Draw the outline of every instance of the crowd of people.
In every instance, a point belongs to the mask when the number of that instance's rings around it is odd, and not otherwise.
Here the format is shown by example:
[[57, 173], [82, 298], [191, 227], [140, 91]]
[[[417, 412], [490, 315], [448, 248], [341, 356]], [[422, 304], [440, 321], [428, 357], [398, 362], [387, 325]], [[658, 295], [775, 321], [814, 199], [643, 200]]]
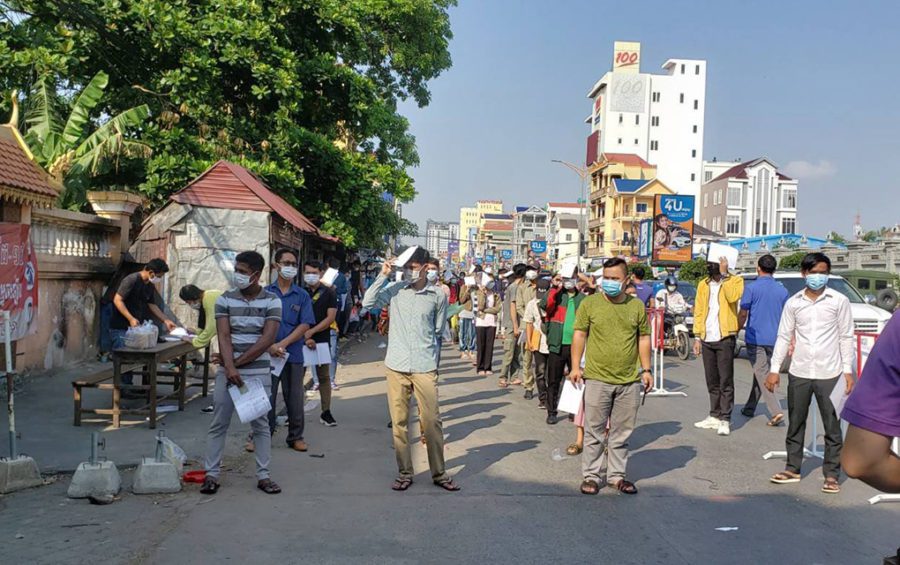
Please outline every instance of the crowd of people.
[[[828, 286], [831, 261], [820, 252], [807, 255], [800, 266], [806, 288], [792, 296], [773, 276], [777, 261], [768, 254], [759, 259], [755, 278], [749, 282], [729, 270], [727, 259], [708, 262], [708, 274], [698, 282], [694, 305], [686, 303], [673, 276], [656, 286], [645, 280], [646, 269], [616, 257], [605, 262], [601, 271], [588, 275], [574, 268], [554, 273], [526, 263], [493, 272], [492, 266], [473, 266], [467, 273], [446, 270], [422, 248], [416, 248], [402, 266], [385, 260], [374, 278], [354, 263], [349, 277], [324, 281], [327, 265], [310, 259], [301, 266], [296, 252], [280, 249], [273, 258], [278, 280], [263, 286], [264, 257], [253, 251], [237, 255], [231, 290], [206, 290], [190, 285], [181, 289], [180, 298], [199, 311], [197, 335], [189, 339], [199, 348], [217, 338], [220, 352], [202, 493], [217, 493], [226, 435], [234, 408], [227, 387], [258, 378], [270, 396], [273, 410], [253, 422], [247, 450], [255, 452], [258, 488], [272, 495], [281, 489], [268, 475], [278, 387], [280, 383], [287, 415], [287, 445], [300, 452], [308, 450], [304, 438], [304, 347], [329, 346], [332, 362], [311, 369], [321, 401], [321, 424], [336, 426], [331, 406], [338, 338], [343, 322], [369, 323], [387, 336], [386, 388], [398, 473], [392, 487], [396, 492], [410, 489], [414, 475], [409, 439], [410, 400], [415, 397], [433, 483], [450, 492], [461, 488], [446, 472], [438, 393], [441, 351], [452, 343], [480, 377], [494, 376], [495, 339], [504, 349], [497, 379], [498, 388], [524, 387], [523, 399], [545, 411], [548, 426], [560, 422], [558, 406], [565, 379], [582, 393], [581, 409], [568, 417], [575, 427], [575, 440], [566, 451], [582, 458], [580, 492], [594, 495], [606, 484], [625, 494], [637, 494], [637, 486], [627, 478], [629, 440], [647, 393], [653, 388], [649, 310], [693, 310], [694, 351], [702, 360], [709, 399], [709, 414], [694, 425], [728, 437], [735, 400], [734, 367], [736, 335], [743, 329], [755, 379], [742, 413], [752, 418], [761, 398], [769, 411], [768, 426], [778, 428], [787, 420], [785, 469], [771, 477], [772, 484], [800, 482], [808, 410], [814, 396], [826, 431], [822, 492], [839, 493], [841, 468], [887, 492], [900, 492], [900, 460], [890, 452], [890, 439], [900, 435], [900, 325], [895, 315], [873, 350], [859, 386], [854, 375], [855, 337], [848, 298]], [[120, 339], [126, 329], [152, 317], [171, 329], [176, 327], [153, 297], [152, 286], [169, 268], [158, 258], [122, 282], [115, 297], [114, 339]], [[829, 396], [840, 380], [850, 396], [842, 415], [850, 423], [845, 450], [838, 413]], [[787, 369], [787, 419], [778, 396], [783, 364]], [[288, 357], [285, 368], [277, 377], [270, 372], [273, 358]], [[349, 300], [351, 317], [339, 319]]]

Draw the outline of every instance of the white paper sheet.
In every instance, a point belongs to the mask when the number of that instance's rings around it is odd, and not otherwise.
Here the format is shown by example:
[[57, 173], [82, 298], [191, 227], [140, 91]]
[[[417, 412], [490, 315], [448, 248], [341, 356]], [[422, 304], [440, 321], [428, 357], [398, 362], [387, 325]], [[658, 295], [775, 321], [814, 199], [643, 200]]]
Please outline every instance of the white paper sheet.
[[470, 287], [476, 285], [476, 280], [474, 276], [465, 276], [464, 279], [465, 285]]
[[728, 262], [728, 269], [731, 271], [736, 271], [739, 254], [739, 250], [733, 247], [712, 242], [710, 241], [707, 256], [707, 261], [710, 262], [718, 263], [721, 257], [727, 258]]
[[524, 328], [520, 333], [520, 334], [517, 340], [517, 344], [520, 346], [524, 345], [526, 341], [527, 336], [526, 335], [526, 331], [525, 333]]
[[239, 418], [242, 423], [248, 423], [267, 414], [271, 408], [269, 398], [261, 381], [256, 378], [244, 380], [243, 386], [229, 386], [228, 390]]
[[276, 376], [280, 376], [290, 356], [291, 355], [286, 351], [283, 357], [271, 357], [271, 371], [272, 375]]
[[394, 263], [395, 267], [403, 268], [418, 248], [418, 246], [412, 246], [408, 248], [403, 252], [399, 255]]
[[189, 335], [186, 329], [180, 327], [176, 327], [176, 328], [170, 331], [168, 335], [175, 337], [185, 337]]
[[339, 273], [337, 269], [332, 268], [328, 268], [325, 272], [321, 278], [321, 283], [328, 287], [332, 287]]
[[575, 275], [575, 271], [577, 267], [577, 261], [572, 261], [566, 260], [562, 266], [560, 270], [560, 276], [564, 278], [573, 278]]
[[840, 417], [846, 401], [849, 396], [847, 393], [847, 389], [846, 380], [842, 374], [838, 379], [830, 396], [830, 400], [834, 406], [837, 416]]
[[304, 347], [303, 352], [303, 361], [304, 367], [331, 364], [331, 357], [329, 344], [325, 343], [317, 343], [315, 349], [307, 347]]
[[558, 405], [558, 411], [565, 412], [571, 414], [577, 414], [581, 407], [584, 391], [584, 384], [583, 382], [576, 386], [571, 381], [566, 378], [564, 381]]

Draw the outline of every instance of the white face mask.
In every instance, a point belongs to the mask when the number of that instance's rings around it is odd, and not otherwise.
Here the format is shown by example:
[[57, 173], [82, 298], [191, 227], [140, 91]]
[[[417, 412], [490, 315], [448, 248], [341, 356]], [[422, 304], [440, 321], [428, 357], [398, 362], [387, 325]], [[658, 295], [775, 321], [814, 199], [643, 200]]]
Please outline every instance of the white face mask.
[[438, 279], [438, 271], [436, 270], [427, 270], [426, 273], [426, 277], [429, 283], [435, 283]]
[[564, 281], [563, 285], [566, 290], [571, 290], [575, 288], [576, 286], [576, 281], [571, 279], [569, 279]]
[[528, 270], [530, 271], [526, 271], [525, 278], [530, 281], [536, 280], [538, 275], [537, 271], [532, 270]]
[[410, 283], [415, 284], [420, 278], [420, 270], [406, 269], [404, 272], [404, 279]]
[[250, 286], [251, 284], [252, 275], [248, 275], [238, 272], [234, 272], [233, 277], [233, 281], [236, 287], [240, 290], [244, 290]]
[[156, 276], [150, 278], [150, 282], [153, 284], [159, 284], [163, 281], [162, 277]]
[[201, 304], [199, 303], [193, 303], [189, 305], [192, 309], [197, 310], [199, 311], [201, 308]]
[[320, 275], [316, 273], [306, 273], [304, 276], [304, 282], [310, 286], [314, 286], [318, 284], [320, 280]]
[[281, 276], [286, 279], [290, 280], [294, 280], [298, 273], [298, 268], [296, 267], [282, 266], [280, 272]]

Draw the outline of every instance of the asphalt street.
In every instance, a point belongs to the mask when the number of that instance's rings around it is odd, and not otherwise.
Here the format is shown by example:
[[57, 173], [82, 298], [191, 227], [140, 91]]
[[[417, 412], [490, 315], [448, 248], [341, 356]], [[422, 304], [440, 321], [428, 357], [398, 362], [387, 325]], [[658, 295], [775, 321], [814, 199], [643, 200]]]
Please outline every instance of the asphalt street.
[[[213, 497], [203, 497], [193, 484], [177, 495], [137, 496], [125, 491], [113, 505], [97, 506], [64, 497], [69, 475], [52, 477], [48, 486], [0, 497], [0, 563], [87, 563], [101, 559], [113, 563], [492, 563], [718, 563], [877, 564], [900, 545], [900, 504], [869, 505], [866, 500], [876, 492], [857, 481], [846, 480], [840, 495], [822, 495], [819, 460], [806, 462], [801, 484], [772, 486], [767, 477], [782, 468], [783, 461], [762, 459], [763, 453], [784, 448], [784, 428], [767, 428], [762, 412], [750, 421], [737, 413], [751, 386], [748, 360], [737, 360], [737, 406], [732, 436], [719, 438], [713, 431], [695, 429], [692, 424], [706, 416], [707, 400], [699, 359], [683, 362], [667, 356], [669, 387], [685, 391], [688, 397], [648, 398], [639, 415], [627, 472], [641, 491], [637, 496], [620, 495], [607, 487], [594, 497], [580, 495], [580, 458], [553, 461], [553, 449], [563, 450], [574, 439], [575, 429], [567, 420], [548, 427], [536, 401], [524, 401], [521, 388], [498, 389], [495, 377], [480, 377], [449, 348], [445, 348], [440, 390], [448, 467], [464, 490], [447, 493], [431, 485], [423, 446], [415, 445], [416, 482], [406, 494], [389, 490], [396, 472], [386, 406], [380, 338], [376, 336], [350, 350], [339, 373], [343, 383], [332, 408], [340, 426], [326, 429], [314, 418], [308, 425], [309, 456], [285, 449], [282, 430], [275, 436], [272, 473], [285, 492], [275, 497], [256, 490], [252, 458], [240, 449], [247, 430], [235, 420], [230, 435], [222, 489]], [[171, 437], [184, 437], [189, 458], [200, 459], [208, 419], [198, 411], [206, 403], [195, 400], [184, 413], [166, 419]], [[131, 473], [125, 469], [123, 481], [130, 486]]]

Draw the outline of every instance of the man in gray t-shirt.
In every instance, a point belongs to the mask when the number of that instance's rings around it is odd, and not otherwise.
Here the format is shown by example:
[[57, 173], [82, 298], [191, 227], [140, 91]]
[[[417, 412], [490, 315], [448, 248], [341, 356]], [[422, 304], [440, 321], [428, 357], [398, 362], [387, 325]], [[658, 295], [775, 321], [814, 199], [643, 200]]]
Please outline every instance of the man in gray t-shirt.
[[521, 385], [522, 381], [516, 375], [522, 368], [521, 347], [519, 343], [519, 336], [515, 335], [514, 321], [516, 304], [515, 299], [519, 285], [523, 283], [527, 266], [521, 263], [514, 266], [510, 279], [510, 283], [506, 291], [502, 306], [503, 318], [503, 326], [505, 330], [503, 363], [499, 378], [499, 387], [504, 388], [510, 385]]

